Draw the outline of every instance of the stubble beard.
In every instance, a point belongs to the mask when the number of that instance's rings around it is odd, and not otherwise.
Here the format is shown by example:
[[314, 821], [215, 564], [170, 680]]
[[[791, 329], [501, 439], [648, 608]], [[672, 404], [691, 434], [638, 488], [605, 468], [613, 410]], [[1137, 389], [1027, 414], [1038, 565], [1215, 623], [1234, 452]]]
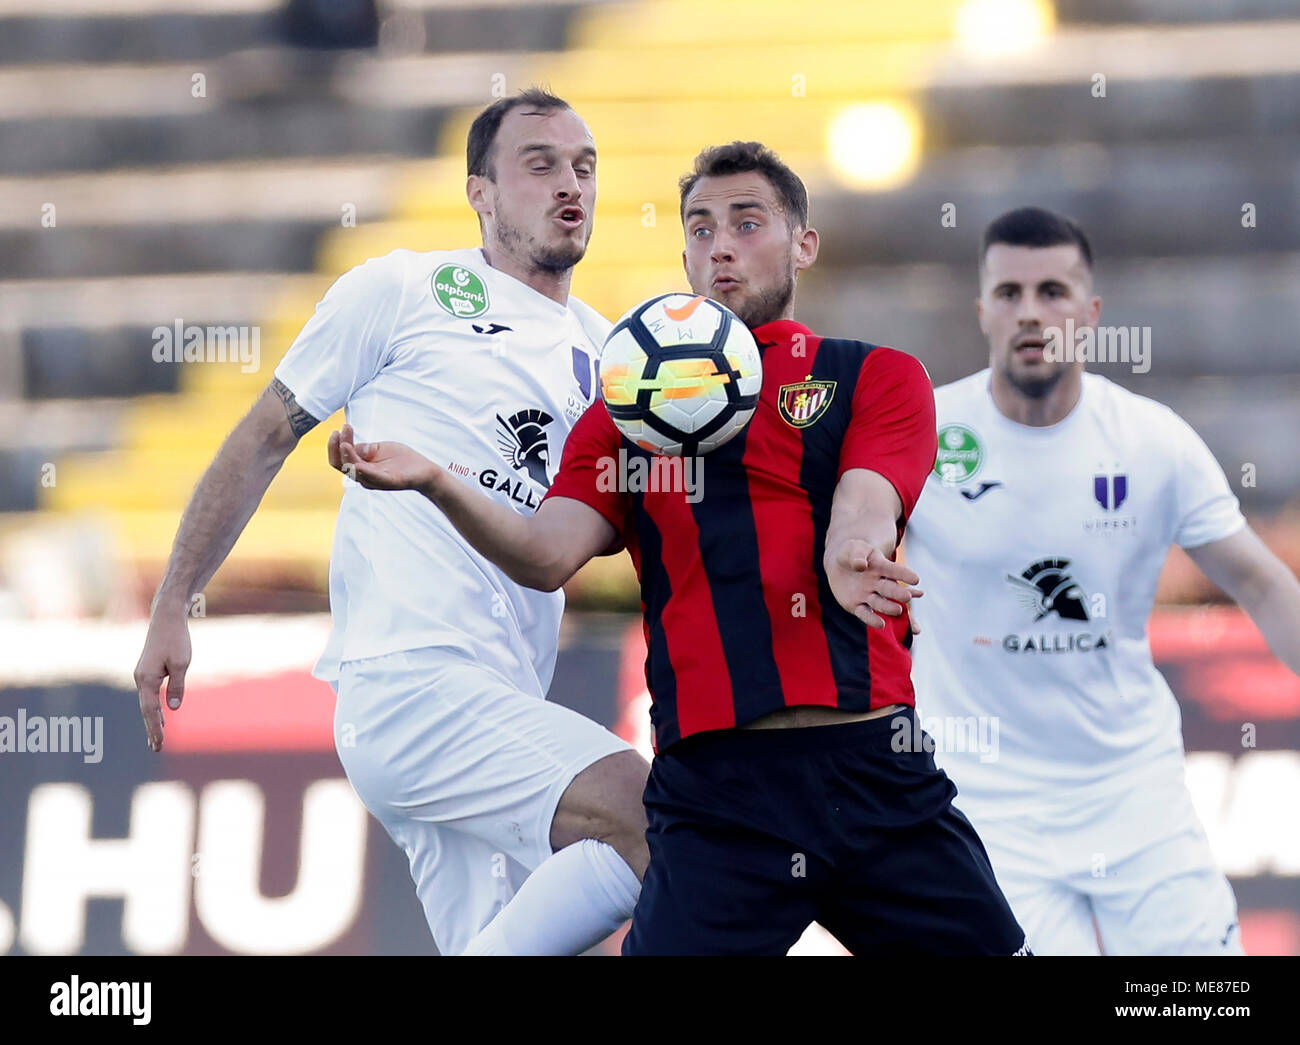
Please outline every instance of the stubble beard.
[[1051, 372], [1043, 376], [1030, 376], [1019, 372], [1013, 364], [1014, 356], [1001, 367], [1001, 375], [1008, 382], [1022, 395], [1030, 399], [1042, 399], [1049, 395], [1065, 375], [1068, 368], [1063, 366], [1054, 367]]
[[543, 245], [504, 218], [499, 217], [496, 226], [496, 240], [503, 250], [526, 263], [535, 270], [559, 275], [571, 270], [585, 255], [586, 243], [569, 241], [555, 246]]
[[746, 326], [751, 330], [768, 323], [781, 319], [787, 311], [793, 298], [795, 290], [795, 278], [790, 274], [782, 283], [759, 291], [736, 305], [733, 309]]

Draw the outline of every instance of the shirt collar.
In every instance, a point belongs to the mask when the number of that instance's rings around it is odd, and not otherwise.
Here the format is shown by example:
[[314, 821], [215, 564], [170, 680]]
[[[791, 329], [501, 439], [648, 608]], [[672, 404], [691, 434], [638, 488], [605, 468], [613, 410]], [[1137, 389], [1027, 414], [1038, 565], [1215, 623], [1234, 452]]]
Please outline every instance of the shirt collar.
[[759, 326], [751, 331], [756, 341], [760, 344], [778, 344], [792, 342], [796, 334], [803, 334], [805, 338], [815, 336], [809, 328], [794, 320], [777, 320]]

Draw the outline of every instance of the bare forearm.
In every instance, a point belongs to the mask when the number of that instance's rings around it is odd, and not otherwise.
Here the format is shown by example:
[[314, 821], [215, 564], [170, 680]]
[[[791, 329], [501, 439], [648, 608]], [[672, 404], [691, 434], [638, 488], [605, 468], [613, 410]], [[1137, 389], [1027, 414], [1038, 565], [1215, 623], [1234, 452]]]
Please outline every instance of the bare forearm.
[[833, 559], [845, 542], [852, 540], [862, 540], [878, 549], [887, 557], [892, 556], [897, 543], [897, 525], [890, 519], [882, 515], [865, 513], [854, 517], [847, 516], [832, 522], [827, 531], [824, 554], [825, 559]]
[[855, 468], [845, 472], [836, 488], [825, 542], [824, 561], [829, 571], [831, 563], [849, 541], [862, 541], [877, 549], [888, 559], [893, 556], [898, 540], [897, 522], [902, 512], [901, 500], [891, 482], [878, 473], [867, 469]]
[[255, 432], [237, 429], [228, 438], [199, 481], [184, 512], [154, 605], [185, 609], [194, 593], [202, 590], [228, 555], [282, 465], [288, 449], [277, 448]]
[[541, 525], [536, 516], [524, 516], [468, 487], [449, 473], [441, 472], [437, 478], [421, 488], [421, 492], [438, 507], [473, 548], [498, 566], [510, 579], [523, 586], [546, 591], [555, 590], [564, 580], [557, 575], [557, 556], [546, 552], [550, 543], [541, 532]]
[[1186, 549], [1188, 554], [1209, 579], [1230, 596], [1253, 620], [1277, 657], [1300, 676], [1300, 584], [1295, 575], [1261, 540], [1248, 524], [1230, 537]]
[[1258, 591], [1247, 594], [1239, 602], [1256, 623], [1274, 654], [1296, 674], [1300, 676], [1300, 581], [1288, 570], [1280, 565], [1270, 582]]

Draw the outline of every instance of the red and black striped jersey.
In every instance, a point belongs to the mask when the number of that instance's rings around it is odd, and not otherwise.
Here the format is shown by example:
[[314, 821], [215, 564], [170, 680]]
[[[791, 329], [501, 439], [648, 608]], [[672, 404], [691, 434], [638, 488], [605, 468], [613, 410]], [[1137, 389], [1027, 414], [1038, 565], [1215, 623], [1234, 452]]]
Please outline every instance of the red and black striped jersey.
[[822, 561], [836, 484], [847, 469], [864, 468], [880, 473], [896, 487], [907, 518], [937, 457], [932, 383], [919, 361], [900, 351], [850, 340], [821, 338], [797, 322], [782, 320], [754, 329], [765, 367], [760, 400], [750, 424], [729, 442], [700, 459], [661, 459], [622, 437], [599, 400], [584, 413], [570, 435], [548, 497], [569, 497], [590, 505], [614, 525], [633, 559], [640, 583], [647, 651], [646, 671], [656, 751], [699, 731], [734, 728], [788, 705], [821, 705], [864, 712], [895, 703], [913, 705], [907, 616], [888, 618], [885, 629], [871, 629], [836, 603]]

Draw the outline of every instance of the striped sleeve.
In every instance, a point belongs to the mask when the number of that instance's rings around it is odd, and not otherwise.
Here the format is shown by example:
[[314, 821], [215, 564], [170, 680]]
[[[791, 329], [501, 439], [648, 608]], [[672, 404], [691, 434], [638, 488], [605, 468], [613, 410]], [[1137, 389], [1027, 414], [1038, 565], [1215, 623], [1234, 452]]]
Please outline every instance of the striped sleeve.
[[932, 383], [923, 365], [914, 357], [891, 348], [877, 347], [867, 354], [860, 369], [853, 397], [853, 410], [840, 454], [839, 475], [853, 468], [869, 469], [885, 477], [894, 487], [902, 501], [904, 518], [911, 514], [937, 456], [936, 416]]

